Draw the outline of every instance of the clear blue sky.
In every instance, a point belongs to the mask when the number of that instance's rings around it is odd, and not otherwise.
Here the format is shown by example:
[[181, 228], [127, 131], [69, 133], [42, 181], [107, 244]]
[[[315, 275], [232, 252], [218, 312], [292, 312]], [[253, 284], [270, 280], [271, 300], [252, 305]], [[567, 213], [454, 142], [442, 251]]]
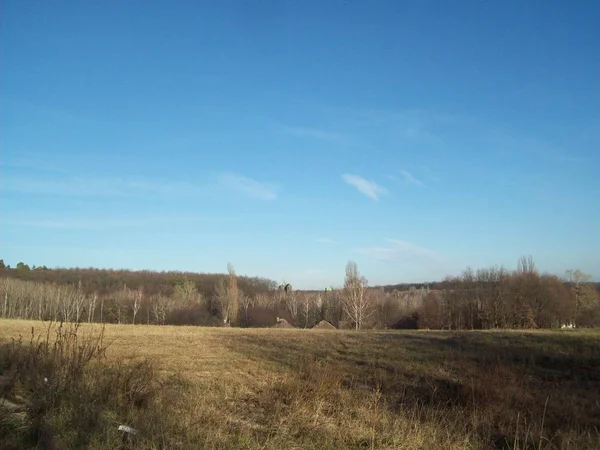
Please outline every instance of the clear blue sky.
[[520, 255], [531, 254], [541, 270], [559, 274], [574, 267], [600, 277], [600, 1], [587, 1], [220, 1], [40, 1], [6, 0], [1, 3], [0, 70], [0, 258], [13, 265], [20, 261], [40, 265], [223, 272], [230, 261], [241, 274], [263, 276], [310, 288], [342, 283], [346, 261], [354, 259], [372, 284], [435, 280], [466, 268], [500, 265], [513, 269]]

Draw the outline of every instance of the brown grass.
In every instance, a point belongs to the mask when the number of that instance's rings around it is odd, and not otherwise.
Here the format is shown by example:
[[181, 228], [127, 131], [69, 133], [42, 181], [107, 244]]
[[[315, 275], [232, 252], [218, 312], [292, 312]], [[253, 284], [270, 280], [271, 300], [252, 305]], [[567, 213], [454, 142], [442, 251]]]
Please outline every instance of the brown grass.
[[[468, 449], [501, 448], [536, 449], [597, 448], [600, 437], [600, 334], [599, 330], [559, 332], [367, 332], [283, 329], [210, 328], [106, 325], [105, 334], [107, 364], [118, 361], [120, 365], [141, 361], [150, 361], [159, 380], [179, 380], [161, 385], [144, 411], [134, 414], [122, 405], [112, 415], [129, 414], [130, 425], [139, 427], [141, 418], [153, 427], [143, 429], [147, 439], [134, 443], [135, 448], [307, 448]], [[45, 332], [42, 322], [0, 320], [0, 342], [7, 342], [14, 336]], [[148, 419], [148, 408], [159, 410], [160, 416]], [[96, 448], [111, 448], [99, 439]], [[114, 426], [119, 416], [105, 426]]]

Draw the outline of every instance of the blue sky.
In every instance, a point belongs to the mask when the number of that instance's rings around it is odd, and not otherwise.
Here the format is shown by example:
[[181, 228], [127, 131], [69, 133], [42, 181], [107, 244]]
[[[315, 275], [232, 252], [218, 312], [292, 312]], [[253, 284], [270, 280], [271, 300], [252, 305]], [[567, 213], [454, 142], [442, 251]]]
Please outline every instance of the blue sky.
[[346, 261], [354, 259], [372, 284], [435, 280], [466, 268], [500, 265], [513, 269], [520, 255], [531, 254], [541, 270], [559, 274], [576, 267], [600, 279], [600, 4], [596, 1], [460, 1], [150, 2], [135, 1], [53, 2], [6, 0], [1, 4], [0, 149], [0, 258], [13, 265], [20, 261], [40, 265], [222, 272], [231, 261], [239, 273], [266, 277], [309, 289], [342, 284]]

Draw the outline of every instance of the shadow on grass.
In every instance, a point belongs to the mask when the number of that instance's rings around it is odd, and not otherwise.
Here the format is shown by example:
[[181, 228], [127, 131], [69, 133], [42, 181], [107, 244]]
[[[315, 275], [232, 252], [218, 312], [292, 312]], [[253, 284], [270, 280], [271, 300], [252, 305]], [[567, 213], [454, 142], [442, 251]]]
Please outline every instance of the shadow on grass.
[[[600, 335], [592, 333], [436, 332], [347, 333], [278, 332], [271, 330], [260, 334], [241, 334], [228, 344], [233, 351], [264, 362], [284, 373], [292, 373], [302, 380], [311, 364], [323, 367], [340, 378], [340, 386], [352, 393], [380, 391], [387, 410], [398, 413], [417, 408], [461, 414], [465, 417], [465, 427], [493, 442], [495, 446], [509, 445], [525, 448], [530, 445], [536, 448], [559, 448], [576, 444], [578, 448], [595, 448], [590, 444], [600, 438]], [[523, 443], [519, 433], [527, 433], [531, 437]]]

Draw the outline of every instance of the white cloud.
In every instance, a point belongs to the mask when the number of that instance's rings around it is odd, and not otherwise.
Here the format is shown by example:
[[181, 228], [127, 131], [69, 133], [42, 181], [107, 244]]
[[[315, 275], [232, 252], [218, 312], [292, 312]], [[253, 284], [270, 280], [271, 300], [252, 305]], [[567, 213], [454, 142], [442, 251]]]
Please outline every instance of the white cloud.
[[396, 239], [385, 239], [390, 245], [383, 247], [369, 247], [356, 249], [357, 252], [374, 258], [382, 261], [393, 262], [425, 262], [446, 263], [445, 259], [437, 252], [408, 242]]
[[420, 186], [424, 186], [424, 183], [420, 180], [413, 176], [409, 171], [405, 170], [400, 170], [400, 172], [402, 176], [407, 183], [414, 184]]
[[380, 196], [387, 194], [388, 192], [386, 189], [372, 181], [367, 180], [359, 176], [350, 174], [345, 174], [341, 176], [345, 182], [350, 185], [354, 187], [363, 194], [376, 201], [379, 201]]
[[331, 244], [335, 243], [335, 241], [329, 238], [319, 238], [315, 240], [317, 241], [315, 242], [325, 244]]
[[219, 184], [229, 189], [237, 192], [249, 197], [261, 200], [275, 200], [277, 197], [277, 191], [274, 185], [260, 182], [250, 178], [234, 174], [224, 174], [219, 177]]

